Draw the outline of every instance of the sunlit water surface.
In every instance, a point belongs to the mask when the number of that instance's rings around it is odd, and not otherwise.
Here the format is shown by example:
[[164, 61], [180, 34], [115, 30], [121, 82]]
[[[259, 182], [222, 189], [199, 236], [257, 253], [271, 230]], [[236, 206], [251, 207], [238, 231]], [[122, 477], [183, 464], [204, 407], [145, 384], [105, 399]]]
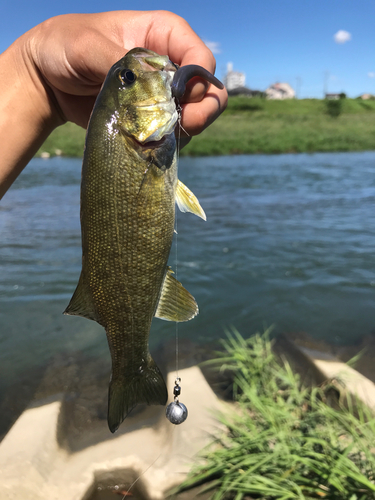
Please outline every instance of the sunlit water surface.
[[[262, 156], [241, 156], [182, 159], [180, 163], [180, 178], [198, 197], [207, 214], [207, 223], [190, 214], [178, 214], [178, 278], [195, 297], [200, 307], [200, 314], [195, 320], [179, 325], [179, 336], [200, 343], [223, 337], [224, 327], [234, 325], [246, 336], [274, 323], [276, 332], [308, 332], [311, 336], [335, 343], [350, 343], [373, 331], [375, 324], [375, 152], [358, 153]], [[33, 159], [0, 204], [0, 390], [10, 385], [31, 369], [46, 366], [57, 353], [82, 352], [90, 356], [109, 356], [104, 331], [95, 323], [81, 318], [62, 316], [78, 280], [81, 260], [79, 213], [80, 160], [56, 158], [47, 160]], [[155, 319], [151, 333], [151, 347], [162, 341], [174, 342], [175, 325]], [[169, 264], [175, 269], [176, 253], [173, 247]]]

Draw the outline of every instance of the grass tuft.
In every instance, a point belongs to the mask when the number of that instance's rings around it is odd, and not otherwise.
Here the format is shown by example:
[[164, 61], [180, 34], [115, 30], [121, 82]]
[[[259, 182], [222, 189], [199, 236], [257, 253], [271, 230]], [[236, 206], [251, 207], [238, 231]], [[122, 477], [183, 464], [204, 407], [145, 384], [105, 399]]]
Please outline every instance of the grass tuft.
[[200, 462], [194, 466], [187, 478], [173, 493], [180, 492], [201, 485], [202, 492], [212, 491], [212, 500], [297, 499], [358, 500], [375, 499], [375, 417], [366, 406], [357, 401], [349, 401], [348, 409], [342, 406], [335, 408], [328, 406], [324, 388], [307, 388], [302, 385], [299, 376], [293, 372], [285, 360], [281, 361], [274, 355], [268, 333], [257, 335], [245, 340], [236, 330], [232, 330], [223, 342], [224, 351], [208, 363], [232, 374], [236, 404], [232, 410], [218, 417], [226, 432], [218, 434], [210, 446], [203, 451]]

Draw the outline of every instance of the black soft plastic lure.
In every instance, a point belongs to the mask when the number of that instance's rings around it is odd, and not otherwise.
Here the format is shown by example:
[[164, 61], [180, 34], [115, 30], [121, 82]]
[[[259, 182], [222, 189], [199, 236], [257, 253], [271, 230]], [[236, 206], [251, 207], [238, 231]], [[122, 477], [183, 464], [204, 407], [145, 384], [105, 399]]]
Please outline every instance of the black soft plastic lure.
[[184, 95], [188, 81], [194, 77], [198, 76], [212, 84], [218, 88], [223, 90], [224, 85], [213, 75], [208, 71], [202, 67], [198, 65], [186, 65], [178, 68], [174, 75], [174, 77], [171, 86], [172, 95], [176, 98], [180, 98]]

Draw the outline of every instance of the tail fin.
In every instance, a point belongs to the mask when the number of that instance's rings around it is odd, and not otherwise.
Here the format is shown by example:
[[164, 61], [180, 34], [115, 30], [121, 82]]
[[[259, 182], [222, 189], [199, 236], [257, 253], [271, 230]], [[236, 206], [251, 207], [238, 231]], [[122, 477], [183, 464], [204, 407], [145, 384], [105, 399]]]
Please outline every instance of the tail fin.
[[162, 375], [155, 362], [151, 359], [147, 366], [142, 373], [129, 374], [119, 377], [113, 377], [110, 382], [109, 389], [108, 412], [108, 425], [111, 432], [114, 433], [132, 409], [139, 403], [146, 403], [149, 405], [157, 405], [155, 404], [165, 405], [167, 401], [168, 395], [166, 385]]

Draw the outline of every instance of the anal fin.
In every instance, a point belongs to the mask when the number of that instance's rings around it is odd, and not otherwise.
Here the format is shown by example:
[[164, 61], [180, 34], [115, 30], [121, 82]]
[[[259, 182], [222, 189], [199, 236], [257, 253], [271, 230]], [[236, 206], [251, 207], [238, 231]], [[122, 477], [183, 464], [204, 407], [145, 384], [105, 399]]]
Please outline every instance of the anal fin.
[[155, 317], [166, 320], [180, 322], [187, 321], [195, 317], [199, 311], [198, 306], [193, 296], [184, 288], [180, 282], [173, 277], [173, 272], [169, 267], [166, 273], [158, 306], [155, 313]]
[[93, 305], [90, 292], [87, 285], [85, 283], [82, 273], [81, 273], [78, 284], [69, 304], [65, 310], [63, 314], [70, 315], [75, 315], [79, 316], [99, 322], [98, 318]]

